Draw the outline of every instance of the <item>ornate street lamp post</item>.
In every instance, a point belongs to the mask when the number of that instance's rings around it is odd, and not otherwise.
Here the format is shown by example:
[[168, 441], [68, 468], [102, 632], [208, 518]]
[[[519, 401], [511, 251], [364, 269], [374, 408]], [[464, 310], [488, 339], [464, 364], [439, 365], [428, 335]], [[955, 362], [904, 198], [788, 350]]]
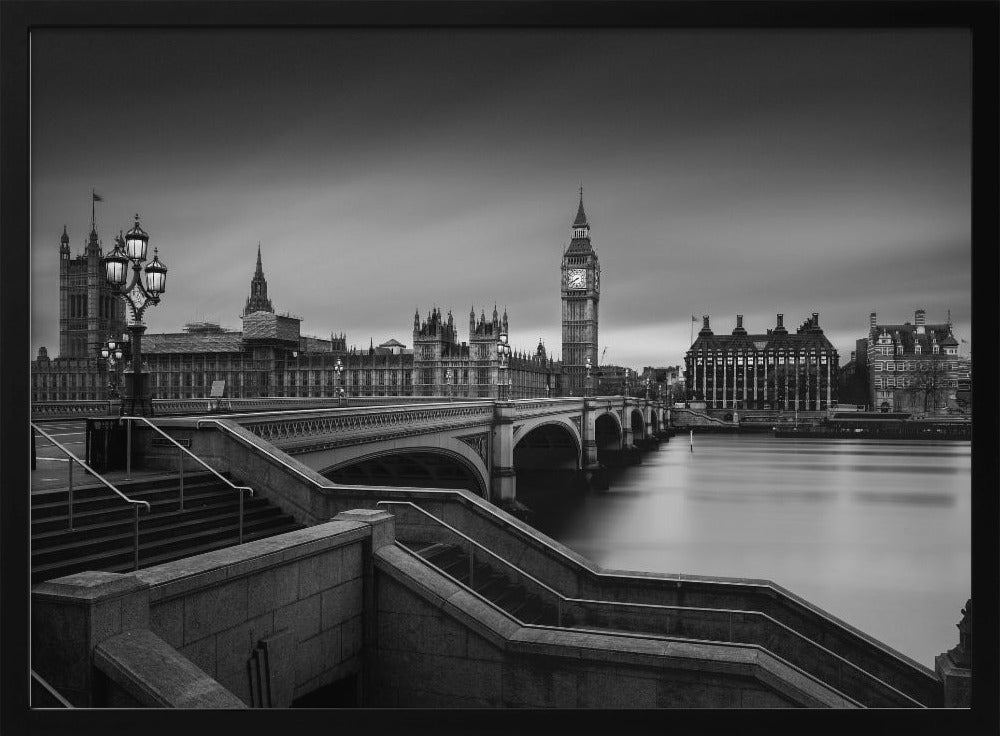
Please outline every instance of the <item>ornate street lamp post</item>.
[[337, 393], [339, 399], [339, 403], [343, 404], [345, 395], [345, 391], [342, 384], [342, 375], [344, 368], [341, 359], [338, 357], [334, 366], [334, 370], [336, 375]]
[[592, 396], [592, 363], [591, 358], [588, 354], [585, 361], [586, 373], [585, 396]]
[[445, 371], [445, 377], [447, 388], [448, 397], [450, 402], [452, 399], [452, 381], [453, 373], [450, 368]]
[[647, 376], [645, 380], [645, 401], [649, 401], [650, 380], [651, 379]]
[[508, 361], [512, 351], [508, 343], [508, 337], [506, 332], [500, 332], [499, 339], [497, 345], [497, 349], [499, 361], [498, 384], [498, 401], [505, 401], [509, 400], [508, 388], [509, 384], [505, 378], [505, 372], [508, 366]]
[[101, 357], [107, 361], [109, 369], [109, 398], [119, 398], [118, 376], [120, 365], [130, 357], [130, 339], [128, 333], [123, 333], [120, 340], [110, 337], [100, 351]]
[[[142, 319], [145, 311], [149, 306], [158, 304], [165, 287], [166, 267], [158, 258], [157, 249], [154, 249], [154, 259], [145, 266], [145, 286], [141, 276], [143, 264], [146, 260], [149, 236], [140, 226], [138, 214], [134, 226], [123, 238], [119, 235], [114, 250], [103, 259], [107, 279], [114, 289], [116, 294], [125, 301], [129, 308], [127, 322], [132, 347], [131, 354], [131, 367], [125, 371], [125, 393], [121, 411], [130, 415], [151, 416], [153, 412], [147, 377], [142, 366], [141, 339], [146, 327]], [[131, 282], [126, 286], [128, 268], [130, 264], [133, 272]]]

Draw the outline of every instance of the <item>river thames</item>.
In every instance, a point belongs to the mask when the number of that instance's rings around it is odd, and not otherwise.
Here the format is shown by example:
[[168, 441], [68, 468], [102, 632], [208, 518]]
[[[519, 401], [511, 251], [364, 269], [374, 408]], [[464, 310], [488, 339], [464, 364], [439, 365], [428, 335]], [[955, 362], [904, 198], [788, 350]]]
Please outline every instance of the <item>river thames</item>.
[[778, 439], [768, 435], [695, 434], [692, 453], [687, 435], [679, 434], [657, 450], [643, 454], [643, 464], [611, 472], [611, 489], [578, 497], [554, 519], [545, 519], [545, 532], [604, 568], [769, 579], [929, 668], [935, 656], [957, 645], [960, 610], [971, 595], [971, 447], [969, 442]]

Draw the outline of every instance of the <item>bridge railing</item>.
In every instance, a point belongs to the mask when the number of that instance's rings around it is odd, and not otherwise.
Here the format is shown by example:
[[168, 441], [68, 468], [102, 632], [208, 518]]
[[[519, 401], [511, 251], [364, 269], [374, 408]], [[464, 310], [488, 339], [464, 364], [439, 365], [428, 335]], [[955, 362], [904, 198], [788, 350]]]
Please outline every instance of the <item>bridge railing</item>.
[[[155, 416], [262, 411], [267, 410], [354, 407], [442, 403], [449, 403], [448, 396], [352, 396], [343, 398], [333, 397], [277, 397], [223, 398], [199, 397], [176, 399], [153, 398], [152, 402]], [[115, 414], [120, 403], [118, 400], [75, 400], [31, 402], [31, 417], [35, 420]], [[479, 401], [484, 399], [453, 399], [452, 403]]]
[[74, 519], [74, 495], [73, 466], [76, 462], [88, 473], [94, 476], [98, 481], [128, 504], [132, 505], [134, 514], [133, 531], [133, 559], [134, 569], [138, 571], [139, 561], [139, 507], [143, 506], [148, 514], [151, 507], [147, 501], [133, 499], [129, 497], [53, 437], [31, 421], [30, 427], [38, 433], [68, 457], [68, 496], [67, 511], [68, 529], [73, 531]]
[[459, 545], [467, 547], [469, 556], [469, 585], [427, 560], [423, 560], [491, 606], [497, 607], [474, 589], [474, 570], [475, 554], [495, 560], [554, 602], [557, 608], [557, 626], [602, 633], [610, 629], [679, 641], [709, 641], [721, 643], [753, 645], [767, 651], [806, 676], [831, 688], [855, 704], [873, 707], [926, 707], [919, 702], [851, 662], [767, 615], [757, 611], [612, 601], [565, 596], [411, 501], [380, 500], [376, 507], [404, 507], [416, 512], [460, 539]]
[[343, 438], [350, 434], [383, 433], [388, 430], [400, 430], [407, 426], [418, 425], [429, 429], [438, 424], [443, 430], [493, 421], [493, 402], [455, 402], [420, 405], [395, 405], [370, 407], [361, 412], [350, 408], [315, 410], [311, 409], [234, 415], [227, 417], [239, 423], [249, 431], [270, 442], [283, 444], [321, 435], [336, 435]]
[[113, 412], [112, 406], [118, 402], [104, 400], [95, 401], [38, 402], [31, 402], [31, 418], [36, 421], [48, 419], [58, 419], [70, 417], [82, 417], [109, 414]]

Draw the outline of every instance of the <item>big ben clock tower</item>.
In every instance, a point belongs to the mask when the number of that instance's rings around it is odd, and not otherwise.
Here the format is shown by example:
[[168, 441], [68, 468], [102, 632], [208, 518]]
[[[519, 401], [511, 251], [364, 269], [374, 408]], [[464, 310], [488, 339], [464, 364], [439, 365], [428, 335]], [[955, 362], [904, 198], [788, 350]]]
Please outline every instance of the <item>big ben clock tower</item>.
[[600, 292], [600, 267], [597, 256], [591, 244], [590, 227], [583, 206], [581, 186], [579, 207], [573, 226], [573, 235], [570, 243], [563, 255], [561, 269], [562, 327], [562, 368], [564, 376], [564, 394], [581, 397], [586, 391], [586, 363], [589, 356], [595, 383], [598, 357], [598, 307]]

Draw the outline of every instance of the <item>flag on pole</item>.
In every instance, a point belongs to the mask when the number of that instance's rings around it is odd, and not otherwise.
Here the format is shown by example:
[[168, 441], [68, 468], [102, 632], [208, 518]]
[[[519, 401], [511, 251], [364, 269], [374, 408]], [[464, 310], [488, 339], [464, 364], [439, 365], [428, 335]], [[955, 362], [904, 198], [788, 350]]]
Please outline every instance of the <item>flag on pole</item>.
[[691, 317], [692, 322], [697, 322], [697, 318], [693, 315]]
[[98, 194], [97, 193], [92, 191], [93, 201], [95, 202], [100, 201], [104, 201], [102, 197]]

